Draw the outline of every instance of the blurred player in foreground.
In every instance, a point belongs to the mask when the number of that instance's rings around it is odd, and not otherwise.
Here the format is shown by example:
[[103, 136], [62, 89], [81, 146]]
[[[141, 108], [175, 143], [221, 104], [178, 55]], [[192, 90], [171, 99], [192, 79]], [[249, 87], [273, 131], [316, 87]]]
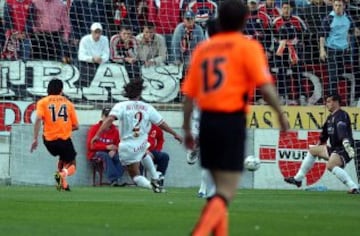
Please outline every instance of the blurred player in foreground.
[[[198, 108], [194, 104], [194, 106], [191, 118], [191, 131], [195, 141], [195, 145], [194, 149], [187, 150], [187, 162], [191, 165], [196, 163], [199, 158], [200, 151], [199, 146], [199, 140], [200, 112]], [[210, 173], [207, 169], [202, 168], [201, 173], [201, 179], [200, 186], [198, 192], [198, 197], [203, 198], [207, 198], [212, 196], [215, 192], [215, 186]], [[216, 19], [208, 19], [206, 26], [207, 30], [206, 34], [207, 38], [211, 38], [214, 34], [218, 33], [218, 29]]]
[[[200, 153], [199, 144], [199, 127], [200, 113], [197, 107], [195, 105], [194, 107], [191, 118], [191, 131], [194, 138], [194, 143], [195, 141], [194, 148], [192, 149], [188, 149], [187, 152], [187, 163], [191, 165], [195, 164], [198, 161]], [[215, 186], [210, 173], [207, 169], [202, 168], [201, 173], [201, 179], [200, 186], [198, 192], [198, 197], [203, 198], [207, 198], [213, 196], [215, 192]]]
[[[338, 94], [332, 94], [326, 98], [326, 108], [329, 110], [330, 114], [327, 119], [322, 128], [322, 132], [321, 132], [318, 145], [310, 145], [309, 150], [300, 167], [300, 168], [295, 176], [284, 178], [285, 182], [296, 185], [297, 187], [301, 187], [304, 178], [307, 172], [311, 169], [315, 162], [317, 157], [327, 160], [327, 169], [332, 173], [343, 183], [349, 188], [348, 194], [360, 194], [359, 187], [351, 178], [348, 173], [344, 169], [345, 165], [355, 157], [355, 152], [352, 146], [353, 144], [353, 137], [350, 118], [347, 112], [341, 109], [340, 105], [341, 99]], [[330, 147], [326, 145], [328, 138], [330, 141]]]
[[[169, 127], [157, 110], [150, 104], [140, 101], [142, 92], [144, 88], [142, 79], [135, 79], [124, 86], [125, 93], [124, 96], [130, 100], [117, 103], [112, 109], [91, 141], [91, 143], [96, 142], [102, 132], [108, 128], [117, 118], [120, 122], [119, 129], [121, 136], [121, 141], [119, 145], [119, 156], [123, 165], [126, 166], [130, 176], [138, 187], [152, 188], [155, 193], [159, 193], [162, 192], [159, 183], [159, 174], [156, 170], [152, 159], [148, 151], [149, 144], [148, 141], [148, 133], [152, 123], [174, 136], [181, 144], [182, 140], [182, 137], [176, 133], [173, 129]], [[152, 180], [150, 181], [140, 174], [140, 161], [151, 176]]]
[[49, 82], [47, 90], [48, 95], [37, 102], [36, 107], [36, 118], [34, 126], [34, 136], [31, 148], [31, 153], [38, 147], [38, 137], [42, 122], [43, 124], [43, 142], [49, 152], [54, 156], [59, 156], [58, 166], [58, 170], [55, 175], [55, 179], [57, 183], [57, 189], [60, 190], [70, 191], [70, 187], [66, 180], [67, 176], [73, 175], [76, 171], [76, 160], [75, 162], [76, 152], [71, 139], [72, 131], [78, 129], [79, 127], [78, 121], [74, 106], [68, 99], [62, 96], [63, 88], [63, 82], [58, 79], [53, 79]]
[[282, 112], [270, 72], [264, 50], [259, 42], [247, 38], [240, 32], [244, 27], [248, 13], [248, 7], [240, 0], [226, 0], [220, 5], [218, 21], [220, 32], [198, 46], [193, 53], [188, 72], [182, 87], [182, 91], [185, 95], [184, 106], [184, 120], [183, 127], [185, 134], [185, 145], [191, 150], [194, 146], [194, 140], [191, 130], [191, 116], [195, 101], [201, 111], [199, 140], [201, 165], [210, 171], [216, 187], [216, 194], [208, 200], [202, 212], [199, 220], [191, 233], [195, 236], [212, 234], [216, 235], [228, 235], [228, 218], [227, 207], [235, 194], [243, 168], [244, 154], [244, 148], [246, 137], [246, 114], [248, 110], [248, 100], [258, 85], [264, 98], [277, 114], [279, 123], [282, 130], [288, 130], [288, 123], [286, 117]]

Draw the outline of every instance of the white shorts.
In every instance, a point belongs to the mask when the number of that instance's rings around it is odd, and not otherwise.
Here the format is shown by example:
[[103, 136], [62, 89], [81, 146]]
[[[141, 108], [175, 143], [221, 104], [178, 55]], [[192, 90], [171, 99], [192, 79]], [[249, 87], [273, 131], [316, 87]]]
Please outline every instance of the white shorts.
[[141, 160], [144, 156], [145, 155], [148, 148], [150, 146], [147, 140], [146, 136], [145, 139], [139, 137], [138, 139], [132, 140], [122, 140], [119, 144], [119, 157], [122, 164], [123, 165], [129, 165], [135, 163], [142, 161]]

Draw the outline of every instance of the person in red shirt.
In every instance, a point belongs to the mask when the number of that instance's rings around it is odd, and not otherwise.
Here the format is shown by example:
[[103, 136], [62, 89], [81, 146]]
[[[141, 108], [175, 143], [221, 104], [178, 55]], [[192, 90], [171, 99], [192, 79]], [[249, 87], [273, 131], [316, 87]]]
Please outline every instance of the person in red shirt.
[[118, 148], [120, 141], [119, 131], [116, 126], [112, 124], [108, 129], [101, 133], [101, 135], [98, 140], [91, 145], [91, 140], [95, 135], [98, 130], [102, 124], [104, 119], [109, 115], [111, 108], [104, 108], [102, 111], [101, 119], [98, 123], [91, 126], [88, 132], [87, 139], [87, 158], [89, 161], [95, 158], [100, 158], [105, 164], [105, 174], [110, 183], [111, 186], [118, 186], [118, 180], [122, 175], [124, 171], [119, 159]]
[[32, 0], [6, 0], [4, 7], [4, 27], [6, 38], [5, 45], [1, 57], [4, 59], [18, 59], [29, 60], [31, 55], [31, 42], [29, 37], [32, 32], [33, 13], [34, 9], [33, 5]]
[[153, 157], [153, 161], [156, 166], [157, 166], [156, 170], [161, 173], [160, 178], [159, 184], [163, 187], [164, 183], [164, 176], [165, 176], [169, 161], [169, 154], [165, 152], [162, 151], [163, 146], [164, 142], [164, 135], [162, 129], [157, 126], [153, 124], [149, 132], [148, 138], [148, 142], [150, 143], [149, 151], [150, 151]]

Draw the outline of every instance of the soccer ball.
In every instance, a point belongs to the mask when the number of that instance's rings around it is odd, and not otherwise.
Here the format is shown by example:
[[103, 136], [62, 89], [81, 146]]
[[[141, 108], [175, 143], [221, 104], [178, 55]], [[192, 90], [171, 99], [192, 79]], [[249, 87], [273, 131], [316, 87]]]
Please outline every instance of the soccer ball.
[[259, 169], [261, 164], [261, 162], [259, 158], [252, 155], [250, 155], [246, 157], [244, 161], [244, 167], [249, 171], [255, 171]]

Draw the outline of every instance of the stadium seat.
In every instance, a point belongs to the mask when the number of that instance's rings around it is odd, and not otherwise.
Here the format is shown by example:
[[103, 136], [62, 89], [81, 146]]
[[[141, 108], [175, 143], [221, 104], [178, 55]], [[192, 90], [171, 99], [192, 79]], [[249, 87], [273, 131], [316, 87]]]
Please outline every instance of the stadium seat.
[[102, 186], [102, 180], [104, 168], [104, 163], [102, 159], [98, 157], [94, 157], [94, 158], [90, 160], [91, 166], [92, 166], [93, 174], [93, 186], [96, 186], [96, 173], [98, 173], [99, 177], [99, 186]]

